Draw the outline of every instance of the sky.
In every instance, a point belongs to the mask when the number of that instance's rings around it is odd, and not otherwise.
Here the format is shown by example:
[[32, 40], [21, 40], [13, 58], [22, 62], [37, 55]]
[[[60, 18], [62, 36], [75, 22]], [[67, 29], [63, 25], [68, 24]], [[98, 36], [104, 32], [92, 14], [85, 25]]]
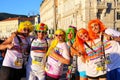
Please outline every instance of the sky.
[[4, 13], [2, 12], [7, 13], [13, 14], [24, 15], [35, 15], [40, 13], [39, 9], [40, 11], [40, 5], [43, 0], [1, 0], [0, 3], [0, 13]]

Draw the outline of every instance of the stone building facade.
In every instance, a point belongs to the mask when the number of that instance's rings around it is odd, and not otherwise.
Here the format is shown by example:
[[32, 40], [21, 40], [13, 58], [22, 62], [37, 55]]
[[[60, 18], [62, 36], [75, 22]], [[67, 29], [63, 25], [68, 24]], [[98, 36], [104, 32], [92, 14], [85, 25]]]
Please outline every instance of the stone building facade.
[[45, 22], [49, 27], [49, 29], [51, 28], [58, 29], [56, 28], [61, 28], [66, 30], [70, 24], [71, 25], [78, 27], [76, 28], [78, 29], [82, 27], [86, 28], [87, 26], [87, 24], [89, 20], [98, 18], [104, 23], [106, 27], [110, 27], [116, 29], [118, 29], [119, 31], [120, 25], [120, 0], [44, 0], [40, 7], [40, 14], [41, 22]]
[[30, 21], [34, 24], [34, 18], [25, 18], [18, 17], [14, 18], [10, 18], [0, 21], [0, 39], [4, 39], [10, 36], [12, 32], [15, 32], [18, 28], [19, 23], [23, 21], [29, 20]]
[[43, 1], [40, 7], [40, 21], [48, 25], [49, 26], [49, 30], [57, 29], [56, 28], [56, 20], [55, 22], [56, 18], [56, 14], [55, 10], [56, 12], [55, 8], [56, 10], [56, 5], [55, 4], [57, 3], [54, 3], [58, 0], [43, 0]]

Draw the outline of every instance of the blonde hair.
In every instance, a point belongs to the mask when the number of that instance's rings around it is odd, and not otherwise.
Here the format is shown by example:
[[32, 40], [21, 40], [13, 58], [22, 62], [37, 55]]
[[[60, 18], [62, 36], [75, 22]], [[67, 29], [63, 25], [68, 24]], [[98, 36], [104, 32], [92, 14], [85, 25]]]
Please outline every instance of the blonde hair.
[[[48, 56], [49, 55], [51, 50], [55, 48], [58, 43], [58, 41], [59, 40], [55, 39], [51, 42], [51, 44], [47, 52], [46, 56]], [[55, 31], [55, 34], [60, 34], [64, 36], [65, 36], [65, 31], [61, 29], [59, 29]]]

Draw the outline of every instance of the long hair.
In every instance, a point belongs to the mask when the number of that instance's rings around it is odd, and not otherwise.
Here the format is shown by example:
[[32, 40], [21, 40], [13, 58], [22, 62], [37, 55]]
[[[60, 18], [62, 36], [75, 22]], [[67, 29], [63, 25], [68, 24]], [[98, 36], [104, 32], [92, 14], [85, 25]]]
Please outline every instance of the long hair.
[[[54, 39], [51, 43], [46, 55], [47, 57], [49, 55], [51, 50], [55, 48], [58, 43], [58, 40], [56, 39]], [[65, 39], [65, 31], [61, 29], [59, 29], [55, 31], [55, 36], [56, 34], [60, 34], [64, 35], [63, 39], [64, 38]]]
[[84, 60], [87, 56], [86, 51], [84, 45], [85, 40], [84, 42], [79, 36], [82, 32], [84, 35], [84, 33], [88, 34], [88, 31], [86, 29], [82, 28], [77, 31], [75, 41], [73, 45], [74, 46], [79, 48], [84, 58]]
[[73, 36], [71, 41], [74, 42], [75, 36], [75, 30], [72, 28], [68, 28], [66, 31], [66, 41], [69, 41], [68, 36], [68, 35], [71, 31]]
[[100, 36], [92, 31], [92, 27], [91, 24], [93, 23], [97, 23], [98, 24], [100, 28], [100, 32], [103, 32], [106, 28], [104, 24], [98, 19], [93, 19], [95, 20], [90, 20], [88, 24], [88, 30], [89, 36], [93, 39], [95, 39], [99, 37]]

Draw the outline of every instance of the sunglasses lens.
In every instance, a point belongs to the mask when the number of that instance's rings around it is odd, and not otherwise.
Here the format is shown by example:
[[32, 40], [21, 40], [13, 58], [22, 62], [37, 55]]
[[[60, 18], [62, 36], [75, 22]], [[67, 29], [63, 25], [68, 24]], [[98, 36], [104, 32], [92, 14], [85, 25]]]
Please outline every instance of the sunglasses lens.
[[45, 31], [36, 31], [40, 33], [45, 33]]
[[61, 37], [63, 35], [54, 35], [56, 36], [60, 36]]
[[25, 31], [28, 31], [29, 33], [30, 30], [26, 28], [22, 29]]

